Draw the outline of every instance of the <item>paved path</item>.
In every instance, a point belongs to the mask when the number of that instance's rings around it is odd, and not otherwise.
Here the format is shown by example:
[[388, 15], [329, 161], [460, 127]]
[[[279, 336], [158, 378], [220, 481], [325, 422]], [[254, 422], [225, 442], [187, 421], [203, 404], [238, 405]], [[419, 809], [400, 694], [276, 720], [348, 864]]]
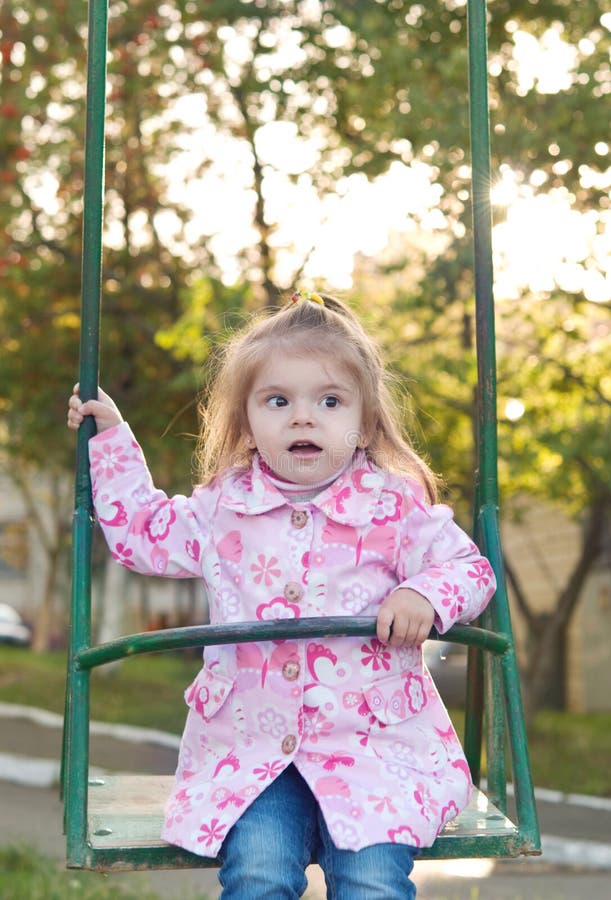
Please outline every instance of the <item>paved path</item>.
[[[591, 900], [608, 900], [611, 892], [611, 799], [562, 796], [549, 791], [537, 791], [544, 852], [543, 858], [512, 861], [473, 860], [441, 863], [423, 861], [415, 866], [419, 900], [566, 900], [582, 895]], [[61, 741], [60, 717], [47, 713], [0, 704], [0, 844], [23, 843], [39, 848], [42, 853], [61, 859], [65, 855], [61, 823], [61, 808], [56, 789]], [[139, 729], [98, 725], [93, 727], [91, 764], [102, 769], [171, 773], [175, 767], [177, 737]], [[136, 873], [109, 876], [138, 885], [152, 885], [165, 900], [185, 900], [196, 893], [211, 900], [219, 896], [215, 871]], [[323, 900], [325, 893], [320, 869], [311, 867], [307, 900]], [[91, 872], [91, 879], [103, 877]]]

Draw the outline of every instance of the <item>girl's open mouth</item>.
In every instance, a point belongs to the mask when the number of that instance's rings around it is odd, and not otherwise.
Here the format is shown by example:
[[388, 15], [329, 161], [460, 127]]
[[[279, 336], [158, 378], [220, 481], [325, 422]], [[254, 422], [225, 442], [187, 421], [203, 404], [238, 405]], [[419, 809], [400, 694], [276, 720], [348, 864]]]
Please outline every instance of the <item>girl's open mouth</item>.
[[303, 441], [297, 441], [290, 445], [289, 450], [290, 453], [296, 456], [308, 457], [317, 455], [321, 452], [321, 448], [317, 445], [311, 442]]

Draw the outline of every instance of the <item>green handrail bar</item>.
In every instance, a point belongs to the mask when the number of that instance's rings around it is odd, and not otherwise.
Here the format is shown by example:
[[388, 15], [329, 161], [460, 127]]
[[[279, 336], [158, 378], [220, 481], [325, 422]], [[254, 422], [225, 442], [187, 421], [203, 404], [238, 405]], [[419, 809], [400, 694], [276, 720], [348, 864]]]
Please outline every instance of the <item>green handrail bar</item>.
[[[499, 584], [496, 597], [478, 625], [454, 626], [443, 638], [470, 646], [465, 749], [476, 784], [479, 778], [482, 731], [482, 650], [486, 653], [488, 759], [488, 778], [491, 795], [505, 809], [505, 718], [509, 723], [509, 740], [519, 820], [517, 832], [501, 846], [492, 835], [479, 844], [490, 855], [539, 852], [540, 842], [504, 573], [498, 519], [496, 389], [492, 273], [486, 17], [486, 0], [468, 0], [467, 4], [477, 352], [478, 364], [478, 466], [474, 523], [475, 538], [492, 563]], [[112, 867], [117, 865], [117, 852], [87, 846], [87, 792], [90, 670], [111, 661], [141, 653], [237, 641], [375, 634], [375, 619], [338, 617], [218, 626], [197, 626], [123, 637], [99, 646], [91, 646], [91, 565], [93, 517], [87, 446], [96, 426], [87, 418], [78, 434], [73, 535], [73, 576], [70, 639], [62, 768], [68, 867]], [[107, 0], [89, 0], [82, 288], [81, 355], [79, 369], [80, 392], [84, 401], [95, 396], [98, 385], [104, 179], [104, 136], [108, 15]], [[178, 848], [166, 847], [124, 854], [123, 860], [137, 868], [149, 865], [213, 865], [214, 861], [193, 857]], [[476, 846], [464, 837], [465, 856]]]
[[[124, 658], [144, 653], [208, 646], [218, 644], [275, 640], [313, 639], [334, 636], [355, 636], [370, 637], [376, 633], [376, 617], [356, 617], [328, 616], [285, 620], [279, 619], [262, 622], [248, 622], [219, 625], [205, 625], [174, 628], [129, 635], [78, 652], [75, 657], [77, 668], [87, 670]], [[473, 626], [455, 625], [445, 637], [456, 643], [477, 646], [499, 655], [511, 649], [511, 642], [504, 635]], [[438, 634], [434, 629], [428, 639], [439, 639]]]

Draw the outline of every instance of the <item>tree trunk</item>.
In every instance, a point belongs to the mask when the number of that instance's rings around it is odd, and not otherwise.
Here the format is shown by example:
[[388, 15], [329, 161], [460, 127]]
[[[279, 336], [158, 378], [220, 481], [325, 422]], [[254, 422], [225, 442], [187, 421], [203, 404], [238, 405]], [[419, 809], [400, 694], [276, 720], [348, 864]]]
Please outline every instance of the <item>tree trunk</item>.
[[63, 476], [55, 472], [50, 472], [45, 475], [36, 470], [24, 466], [11, 468], [8, 473], [22, 498], [33, 532], [30, 540], [35, 540], [44, 553], [45, 574], [40, 596], [32, 599], [36, 603], [35, 620], [32, 648], [35, 652], [44, 652], [50, 648], [54, 623], [54, 606], [58, 572], [63, 552], [66, 546], [68, 514], [68, 498], [70, 494], [67, 488], [67, 483]]
[[51, 648], [54, 622], [54, 604], [57, 575], [62, 548], [61, 544], [57, 544], [46, 554], [47, 566], [44, 582], [44, 587], [41, 599], [37, 609], [32, 642], [32, 651], [40, 653], [45, 652]]
[[541, 708], [566, 709], [566, 649], [568, 628], [579, 601], [584, 584], [603, 548], [606, 521], [608, 516], [610, 502], [609, 495], [603, 492], [594, 499], [587, 513], [579, 555], [565, 585], [557, 597], [553, 610], [542, 614], [535, 613], [515, 569], [509, 564], [506, 568], [508, 579], [512, 586], [520, 609], [526, 619], [528, 632], [527, 662], [522, 673], [524, 686], [524, 704], [527, 721]]
[[[106, 559], [99, 614], [98, 641], [102, 643], [113, 640], [124, 632], [124, 616], [127, 575], [125, 568], [117, 563], [109, 553]], [[121, 664], [122, 660], [117, 660], [102, 667], [102, 673], [109, 674]]]
[[533, 638], [529, 643], [528, 661], [524, 673], [524, 708], [527, 721], [531, 722], [536, 712], [543, 708], [561, 710], [566, 707], [566, 642], [568, 623], [563, 624], [551, 614], [543, 614], [534, 618]]

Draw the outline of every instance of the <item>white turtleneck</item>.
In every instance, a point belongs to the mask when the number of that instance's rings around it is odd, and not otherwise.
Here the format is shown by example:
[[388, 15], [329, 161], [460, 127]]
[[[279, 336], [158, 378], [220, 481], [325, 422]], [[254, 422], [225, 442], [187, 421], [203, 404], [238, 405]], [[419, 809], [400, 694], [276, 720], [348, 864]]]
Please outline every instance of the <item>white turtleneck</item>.
[[266, 467], [266, 476], [271, 483], [288, 499], [297, 503], [309, 502], [344, 473], [353, 460], [351, 458], [342, 469], [330, 477], [322, 481], [313, 484], [305, 485], [294, 483], [277, 477], [273, 471]]

